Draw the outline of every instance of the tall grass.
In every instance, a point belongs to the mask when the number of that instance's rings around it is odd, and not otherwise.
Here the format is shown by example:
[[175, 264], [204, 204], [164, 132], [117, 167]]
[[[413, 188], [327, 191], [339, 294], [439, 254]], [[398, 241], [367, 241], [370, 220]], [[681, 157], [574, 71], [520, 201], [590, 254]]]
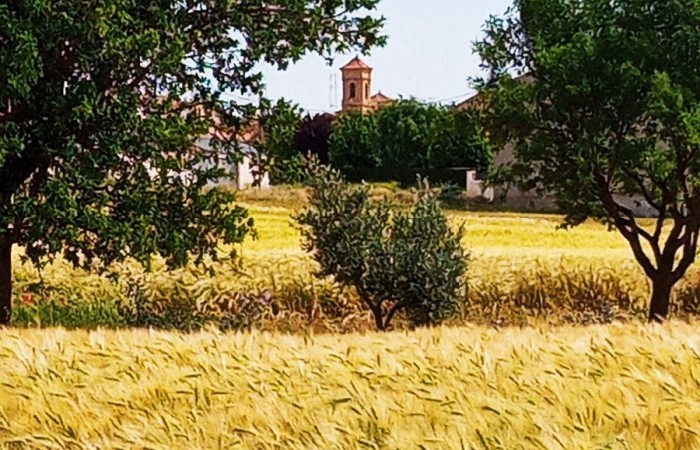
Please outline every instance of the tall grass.
[[664, 327], [640, 325], [510, 329], [442, 328], [405, 333], [351, 335], [291, 336], [254, 333], [225, 335], [215, 332], [181, 334], [140, 330], [122, 331], [0, 330], [0, 444], [7, 448], [107, 449], [118, 448], [187, 449], [411, 449], [634, 449], [679, 450], [700, 448], [700, 339], [694, 326], [674, 322]]
[[[288, 187], [278, 202], [257, 198], [270, 193], [253, 191], [244, 198], [256, 221], [257, 239], [249, 239], [237, 249], [242, 258], [239, 262], [215, 263], [216, 275], [211, 277], [205, 271], [191, 266], [169, 273], [157, 258], [151, 273], [130, 262], [116, 265], [103, 275], [74, 270], [60, 259], [40, 273], [15, 258], [15, 325], [46, 326], [58, 325], [72, 327], [141, 325], [196, 329], [214, 321], [224, 329], [281, 330], [287, 332], [352, 332], [372, 328], [371, 321], [352, 291], [339, 289], [327, 280], [318, 280], [313, 275], [316, 268], [300, 247], [301, 237], [291, 218], [292, 213], [302, 205], [303, 192]], [[470, 251], [469, 290], [458, 325], [467, 322], [498, 326], [532, 324], [599, 323], [644, 318], [649, 288], [626, 243], [617, 233], [607, 231], [601, 224], [587, 223], [571, 230], [557, 229], [562, 218], [551, 215], [527, 215], [507, 213], [450, 211], [449, 215], [455, 224], [465, 222], [464, 244]], [[679, 317], [700, 312], [700, 279], [691, 274], [676, 291], [674, 310]], [[399, 318], [396, 327], [405, 326]]]
[[[128, 261], [101, 275], [73, 269], [60, 259], [39, 272], [15, 258], [15, 325], [117, 328], [137, 324], [205, 331], [186, 333], [148, 329], [108, 330], [25, 329], [20, 327], [0, 330], [0, 448], [110, 449], [117, 448], [181, 449], [654, 449], [700, 449], [700, 339], [695, 322], [671, 322], [662, 327], [633, 320], [645, 306], [649, 288], [623, 240], [597, 224], [587, 224], [570, 231], [556, 230], [556, 216], [451, 212], [454, 222], [466, 221], [465, 244], [471, 249], [470, 288], [461, 318], [448, 327], [377, 334], [367, 331], [371, 322], [352, 293], [313, 276], [313, 262], [299, 248], [299, 235], [289, 218], [298, 201], [293, 198], [283, 205], [257, 199], [251, 205], [260, 237], [241, 246], [242, 262], [218, 262], [214, 277], [192, 266], [168, 273], [157, 259], [150, 273]], [[694, 269], [678, 290], [675, 308], [678, 316], [699, 311], [700, 276]], [[253, 330], [245, 333], [223, 333], [219, 330]]]

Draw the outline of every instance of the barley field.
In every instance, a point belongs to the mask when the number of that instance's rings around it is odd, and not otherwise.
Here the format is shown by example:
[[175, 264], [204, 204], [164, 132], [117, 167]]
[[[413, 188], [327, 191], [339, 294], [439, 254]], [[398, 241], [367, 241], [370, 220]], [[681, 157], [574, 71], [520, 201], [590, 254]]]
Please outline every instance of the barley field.
[[[211, 326], [194, 333], [148, 329], [67, 329], [51, 327], [52, 308], [39, 322], [0, 331], [0, 447], [11, 449], [238, 449], [700, 449], [700, 342], [696, 322], [676, 320], [659, 327], [613, 314], [607, 324], [566, 315], [599, 304], [633, 303], [644, 309], [648, 288], [623, 239], [592, 222], [571, 230], [558, 230], [559, 216], [452, 211], [449, 218], [466, 224], [464, 242], [470, 250], [469, 290], [464, 316], [440, 328], [412, 331], [401, 327], [388, 334], [373, 333], [366, 313], [349, 292], [313, 277], [314, 263], [301, 251], [299, 234], [291, 219], [297, 203], [245, 198], [257, 225], [258, 237], [238, 248], [242, 261], [217, 263], [213, 278], [193, 266], [167, 273], [158, 262], [149, 274], [128, 261], [111, 270], [117, 282], [104, 275], [72, 269], [59, 259], [40, 272], [17, 259], [15, 274], [19, 311], [34, 312], [45, 302], [88, 304], [135, 294], [132, 283], [144, 291], [137, 294], [157, 305], [184, 306], [187, 313], [207, 312], [207, 302], [231, 301], [235, 292], [268, 293], [281, 309], [273, 315], [261, 310], [245, 332], [223, 332]], [[693, 269], [680, 293], [696, 298], [697, 275]], [[234, 310], [246, 318], [250, 310]]]
[[[304, 206], [303, 196], [299, 190], [274, 191], [270, 193], [251, 191], [242, 196], [242, 204], [248, 208], [256, 223], [257, 239], [250, 238], [237, 249], [239, 260], [214, 262], [215, 276], [193, 265], [169, 272], [157, 257], [150, 273], [131, 261], [113, 265], [106, 274], [76, 270], [60, 259], [39, 271], [21, 261], [21, 249], [15, 256], [15, 295], [18, 300], [14, 322], [26, 326], [46, 326], [63, 325], [81, 328], [97, 322], [109, 326], [147, 325], [198, 329], [213, 317], [232, 330], [250, 329], [289, 332], [359, 332], [373, 329], [372, 321], [353, 291], [314, 277], [316, 266], [302, 249], [300, 234], [294, 223], [293, 214]], [[556, 215], [463, 211], [446, 212], [455, 225], [465, 223], [464, 245], [469, 249], [468, 289], [461, 315], [449, 325], [475, 324], [505, 326], [608, 323], [614, 321], [645, 318], [650, 286], [622, 237], [597, 223], [587, 223], [572, 229], [559, 229], [562, 218]], [[694, 266], [675, 291], [671, 314], [681, 319], [700, 313], [700, 271]], [[120, 319], [115, 304], [136, 301], [152, 314], [148, 318], [139, 317], [127, 323]], [[260, 310], [261, 299], [274, 303], [274, 315], [266, 306]], [[66, 304], [75, 306], [71, 312], [60, 311]], [[400, 316], [394, 324], [400, 329], [405, 325]], [[161, 317], [177, 317], [176, 322]], [[58, 320], [67, 314], [70, 320]]]
[[0, 332], [0, 443], [6, 448], [109, 449], [361, 449], [695, 449], [700, 447], [700, 339], [694, 327], [681, 322], [664, 326], [627, 325], [489, 330], [477, 327], [443, 328], [404, 333], [348, 335], [296, 336], [255, 333], [223, 335], [214, 331], [184, 334], [140, 330], [124, 331], [9, 330]]

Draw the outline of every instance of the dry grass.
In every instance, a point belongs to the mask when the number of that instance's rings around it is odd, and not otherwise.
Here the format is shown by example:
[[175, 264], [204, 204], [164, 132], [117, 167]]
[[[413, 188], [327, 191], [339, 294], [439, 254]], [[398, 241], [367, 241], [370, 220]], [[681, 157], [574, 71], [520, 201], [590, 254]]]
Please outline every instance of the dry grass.
[[[0, 331], [0, 444], [3, 448], [112, 449], [224, 449], [691, 449], [700, 448], [700, 339], [693, 324], [673, 322], [663, 327], [635, 323], [582, 327], [483, 328], [475, 326], [376, 334], [372, 333], [339, 335], [223, 334], [213, 331], [189, 334], [137, 330], [107, 331], [13, 329]], [[465, 244], [472, 250], [470, 299], [489, 303], [538, 300], [571, 301], [594, 288], [644, 298], [647, 287], [622, 238], [593, 223], [568, 231], [556, 230], [556, 216], [452, 212], [454, 221], [467, 221]], [[281, 296], [299, 290], [287, 300], [301, 302], [294, 310], [315, 309], [328, 298], [323, 284], [313, 281], [311, 260], [299, 248], [299, 235], [290, 218], [299, 194], [290, 190], [282, 203], [248, 196], [260, 237], [242, 246], [243, 266], [239, 271], [221, 264], [217, 277], [204, 278], [190, 268], [170, 274], [158, 269], [148, 276], [129, 263], [118, 269], [123, 278], [117, 286], [98, 276], [70, 269], [60, 262], [47, 267], [43, 279], [61, 295], [82, 295], [85, 299], [119, 297], [125, 281], [142, 278], [150, 287], [150, 294], [167, 300], [176, 295], [198, 299], [225, 296], [237, 290], [270, 290]], [[37, 272], [18, 263], [15, 274], [21, 291], [39, 280]], [[591, 288], [588, 280], [599, 278]]]
[[699, 449], [698, 424], [700, 420], [700, 338], [691, 324], [673, 323], [666, 326], [616, 325], [581, 328], [487, 330], [479, 328], [437, 329], [407, 333], [308, 337], [259, 334], [226, 335], [210, 332], [189, 335], [144, 331], [114, 331], [13, 330], [0, 332], [0, 370], [4, 375], [0, 390], [0, 442], [6, 448], [297, 449], [414, 448], [437, 449]]
[[[610, 300], [606, 311], [620, 304], [632, 304], [635, 317], [644, 315], [649, 289], [646, 279], [633, 259], [627, 243], [616, 233], [607, 231], [601, 224], [588, 223], [570, 230], [556, 229], [562, 218], [550, 215], [449, 211], [452, 221], [466, 223], [464, 243], [470, 250], [469, 291], [464, 315], [452, 324], [462, 324], [466, 321], [487, 324], [526, 324], [544, 318], [547, 323], [582, 323], [608, 321], [604, 317], [620, 318], [619, 314], [596, 313], [598, 318], [579, 320], [575, 313], [582, 299], [593, 305]], [[202, 271], [191, 267], [168, 273], [157, 261], [153, 273], [146, 273], [133, 263], [124, 263], [113, 268], [120, 283], [113, 285], [104, 277], [75, 270], [60, 261], [45, 269], [42, 286], [48, 287], [43, 298], [68, 298], [84, 304], [99, 299], [133, 299], [129, 284], [139, 282], [146, 302], [167, 305], [177, 298], [194, 308], [217, 309], [219, 304], [234, 301], [242, 296], [253, 298], [270, 295], [283, 313], [250, 324], [259, 329], [288, 331], [345, 332], [362, 330], [373, 327], [351, 290], [340, 291], [328, 281], [314, 279], [312, 259], [302, 251], [300, 234], [292, 219], [293, 213], [302, 206], [297, 200], [274, 204], [271, 197], [264, 201], [248, 198], [249, 203], [244, 203], [256, 221], [258, 240], [248, 239], [239, 249], [242, 259], [242, 266], [223, 263], [216, 265], [217, 275], [211, 278]], [[29, 266], [20, 264], [18, 257], [15, 269], [17, 299], [25, 289], [36, 291], [41, 276]], [[683, 295], [700, 312], [700, 279], [691, 276]], [[281, 199], [302, 198], [301, 192], [286, 188]], [[43, 323], [63, 323], [45, 318]], [[30, 318], [23, 323], [37, 323]]]

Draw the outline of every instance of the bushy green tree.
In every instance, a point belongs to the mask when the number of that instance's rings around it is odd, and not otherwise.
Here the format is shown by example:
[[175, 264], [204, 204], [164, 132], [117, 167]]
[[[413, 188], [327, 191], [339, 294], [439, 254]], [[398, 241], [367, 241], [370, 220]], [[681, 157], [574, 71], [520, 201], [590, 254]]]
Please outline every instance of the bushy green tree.
[[487, 171], [492, 161], [491, 151], [478, 112], [458, 110], [454, 107], [427, 104], [412, 100], [402, 100], [386, 106], [371, 114], [361, 114], [357, 112], [344, 113], [339, 117], [331, 138], [330, 157], [331, 163], [342, 171], [365, 168], [380, 168], [440, 169], [450, 167], [468, 167]]
[[436, 168], [455, 167], [467, 167], [486, 172], [492, 167], [493, 159], [492, 148], [483, 126], [483, 117], [480, 111], [452, 109], [447, 107], [448, 114], [443, 114], [438, 126], [432, 126], [433, 130], [430, 134], [429, 147], [431, 151], [430, 156], [432, 167]]
[[397, 313], [404, 311], [409, 322], [418, 326], [440, 323], [457, 312], [464, 297], [464, 278], [467, 267], [467, 254], [460, 243], [462, 229], [452, 230], [433, 193], [426, 185], [419, 189], [415, 203], [408, 211], [395, 209], [388, 201], [371, 200], [369, 186], [348, 184], [336, 170], [320, 169], [310, 181], [311, 194], [309, 207], [296, 218], [302, 229], [304, 247], [320, 266], [319, 276], [331, 276], [341, 285], [353, 287], [362, 301], [371, 310], [378, 330], [386, 330]]
[[304, 182], [307, 166], [312, 159], [324, 164], [329, 162], [328, 152], [335, 116], [328, 113], [302, 116], [301, 108], [284, 100], [280, 100], [261, 116], [260, 121], [262, 131], [256, 144], [261, 153], [264, 160], [264, 169], [270, 176], [271, 184], [298, 184]]
[[368, 14], [380, 0], [322, 0], [282, 1], [250, 0], [16, 0], [0, 3], [0, 324], [9, 323], [11, 308], [11, 257], [13, 246], [24, 245], [28, 257], [37, 264], [60, 252], [76, 264], [90, 266], [94, 261], [105, 264], [131, 256], [146, 264], [158, 252], [172, 265], [183, 265], [192, 254], [199, 262], [207, 255], [215, 257], [217, 244], [240, 242], [251, 226], [244, 210], [232, 205], [232, 196], [216, 189], [202, 190], [203, 186], [225, 174], [216, 156], [192, 149], [193, 140], [214, 130], [221, 131], [213, 145], [231, 162], [239, 156], [223, 137], [235, 139], [236, 126], [250, 118], [256, 106], [224, 101], [221, 92], [262, 95], [262, 78], [256, 67], [263, 61], [281, 69], [311, 51], [325, 56], [357, 46], [362, 52], [384, 41], [378, 34], [383, 21]]
[[[490, 18], [485, 27], [485, 37], [476, 47], [490, 76], [480, 87], [488, 105], [490, 129], [494, 138], [514, 145], [514, 172], [522, 183], [556, 195], [560, 209], [566, 214], [565, 226], [574, 226], [592, 217], [613, 226], [628, 242], [635, 257], [652, 284], [649, 314], [651, 320], [662, 320], [668, 315], [671, 290], [696, 258], [700, 221], [700, 44], [700, 3], [694, 0], [660, 1], [638, 0], [518, 0], [504, 16]], [[634, 200], [646, 204], [657, 217], [653, 227], [640, 223], [632, 207]]]
[[356, 168], [371, 168], [380, 167], [382, 151], [379, 145], [380, 135], [377, 123], [377, 116], [373, 114], [364, 114], [354, 111], [350, 111], [342, 114], [337, 118], [330, 141], [329, 162], [343, 173]]
[[264, 159], [264, 169], [269, 175], [271, 184], [295, 184], [300, 182], [303, 175], [303, 170], [301, 166], [301, 155], [294, 142], [301, 122], [302, 112], [300, 107], [281, 98], [268, 109], [264, 110], [260, 117], [261, 134], [255, 144], [257, 149]]

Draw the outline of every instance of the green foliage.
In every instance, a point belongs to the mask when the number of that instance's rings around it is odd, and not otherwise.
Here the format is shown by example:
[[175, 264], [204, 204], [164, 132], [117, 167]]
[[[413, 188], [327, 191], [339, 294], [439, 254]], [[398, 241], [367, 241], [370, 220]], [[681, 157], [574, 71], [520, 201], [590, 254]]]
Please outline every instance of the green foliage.
[[255, 146], [264, 157], [266, 169], [272, 184], [287, 184], [292, 185], [300, 183], [303, 179], [302, 156], [295, 145], [295, 139], [301, 119], [302, 112], [298, 105], [292, 104], [281, 98], [268, 110], [261, 114], [260, 123], [262, 134]]
[[382, 136], [378, 127], [377, 114], [363, 114], [359, 112], [349, 111], [341, 115], [337, 120], [331, 138], [329, 153], [329, 159], [332, 165], [342, 172], [355, 168], [361, 168], [380, 167], [382, 163], [382, 149], [378, 144]]
[[308, 114], [302, 118], [302, 109], [282, 99], [261, 116], [260, 121], [263, 132], [255, 146], [263, 153], [266, 169], [270, 176], [270, 183], [275, 184], [297, 185], [304, 182], [307, 170], [308, 160], [315, 159], [326, 165], [329, 161], [328, 152], [335, 116], [331, 114], [319, 114], [312, 116]]
[[117, 328], [125, 326], [127, 322], [120, 312], [116, 301], [94, 299], [88, 302], [75, 299], [70, 299], [63, 302], [53, 299], [34, 303], [27, 303], [21, 302], [13, 309], [12, 322], [14, 326], [25, 327], [50, 327], [79, 328], [83, 329], [100, 327]]
[[[640, 265], [654, 285], [649, 317], [666, 317], [671, 286], [678, 282], [695, 258], [700, 222], [700, 74], [696, 69], [700, 64], [700, 4], [693, 0], [667, 2], [590, 0], [519, 0], [504, 16], [490, 18], [485, 27], [486, 36], [476, 47], [491, 78], [481, 81], [481, 91], [489, 106], [488, 126], [498, 144], [513, 143], [515, 156], [512, 172], [524, 187], [533, 187], [556, 195], [559, 207], [566, 215], [565, 226], [579, 225], [589, 217], [599, 219], [616, 228], [628, 241]], [[640, 226], [630, 205], [635, 201], [645, 204], [660, 218], [651, 233]], [[662, 238], [669, 219], [668, 238]]]
[[451, 167], [467, 167], [485, 171], [490, 165], [492, 158], [488, 142], [484, 134], [478, 112], [457, 110], [453, 107], [425, 104], [412, 100], [402, 100], [383, 107], [374, 114], [361, 114], [357, 112], [348, 112], [340, 116], [331, 138], [330, 159], [334, 166], [345, 172], [353, 169], [378, 167], [389, 170], [394, 168], [437, 169]]
[[[133, 257], [147, 266], [155, 253], [163, 256], [170, 266], [182, 266], [192, 257], [198, 262], [217, 257], [219, 243], [240, 243], [253, 226], [244, 209], [233, 205], [233, 194], [203, 187], [227, 174], [225, 166], [241, 158], [234, 143], [239, 126], [251, 118], [257, 106], [224, 100], [222, 92], [263, 97], [262, 76], [256, 69], [262, 61], [281, 69], [310, 51], [326, 56], [353, 48], [364, 51], [385, 41], [378, 33], [384, 21], [368, 15], [380, 0], [333, 0], [284, 2], [272, 6], [268, 1], [206, 0], [103, 0], [97, 3], [78, 0], [19, 0], [0, 4], [0, 273], [0, 323], [7, 323], [10, 313], [9, 254], [14, 243], [26, 247], [26, 256], [38, 265], [60, 253], [75, 264], [88, 267]], [[193, 140], [213, 132], [212, 147], [224, 157], [193, 149]]]
[[309, 207], [296, 217], [305, 240], [304, 247], [320, 266], [319, 277], [331, 276], [341, 285], [354, 287], [361, 299], [372, 312], [378, 329], [386, 331], [396, 313], [402, 310], [413, 325], [426, 325], [440, 323], [458, 312], [463, 295], [463, 285], [467, 264], [467, 255], [460, 243], [462, 230], [452, 231], [433, 193], [425, 185], [418, 191], [416, 200], [409, 211], [394, 210], [389, 202], [371, 200], [369, 186], [349, 185], [336, 170], [319, 169], [310, 183], [312, 190]]

